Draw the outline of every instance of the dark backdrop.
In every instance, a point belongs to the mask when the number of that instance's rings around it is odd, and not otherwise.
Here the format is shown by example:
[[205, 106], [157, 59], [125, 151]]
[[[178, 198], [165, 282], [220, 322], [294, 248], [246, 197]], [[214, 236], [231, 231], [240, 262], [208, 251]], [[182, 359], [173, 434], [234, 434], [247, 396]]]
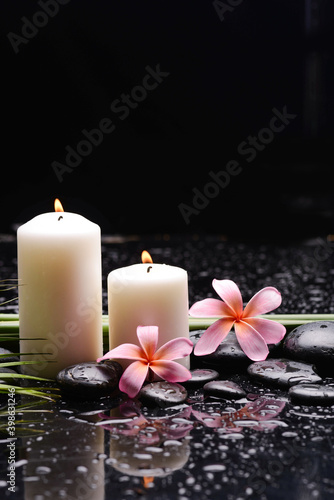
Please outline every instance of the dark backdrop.
[[56, 0], [24, 1], [14, 0], [0, 3], [2, 99], [1, 114], [1, 232], [14, 232], [15, 226], [42, 212], [53, 210], [53, 199], [59, 196], [66, 210], [81, 213], [101, 225], [103, 233], [218, 232], [235, 236], [276, 237], [296, 237], [333, 232], [333, 115], [334, 111], [333, 38], [334, 2], [323, 0], [168, 0], [118, 1]]

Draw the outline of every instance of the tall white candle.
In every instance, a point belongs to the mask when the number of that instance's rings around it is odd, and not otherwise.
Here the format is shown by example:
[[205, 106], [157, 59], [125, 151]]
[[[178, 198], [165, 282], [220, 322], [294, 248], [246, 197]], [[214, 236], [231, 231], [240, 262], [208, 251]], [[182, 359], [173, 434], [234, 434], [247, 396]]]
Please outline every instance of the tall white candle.
[[[147, 263], [142, 263], [114, 270], [108, 276], [108, 303], [109, 325], [109, 347], [112, 349], [123, 343], [129, 343], [138, 344], [138, 339], [136, 334], [137, 326], [154, 325], [159, 327], [159, 347], [170, 340], [179, 337], [189, 338], [188, 307], [188, 278], [186, 270], [177, 267], [163, 264]], [[189, 357], [177, 361], [189, 368]], [[120, 362], [126, 367], [128, 362]]]
[[[101, 228], [78, 214], [66, 212], [53, 212], [39, 215], [20, 227], [17, 232], [19, 295], [20, 353], [35, 353], [29, 356], [22, 356], [22, 360], [32, 360], [40, 363], [25, 366], [25, 371], [36, 375], [54, 378], [61, 369], [72, 364], [93, 360], [102, 355], [103, 348], [102, 325]], [[28, 340], [41, 338], [45, 340]]]

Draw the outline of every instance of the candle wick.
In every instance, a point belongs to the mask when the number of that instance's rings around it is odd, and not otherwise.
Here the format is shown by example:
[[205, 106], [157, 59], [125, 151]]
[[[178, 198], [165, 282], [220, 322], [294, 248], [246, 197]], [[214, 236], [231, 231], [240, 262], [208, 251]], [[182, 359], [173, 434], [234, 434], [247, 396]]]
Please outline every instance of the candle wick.
[[149, 266], [147, 269], [147, 273], [149, 273], [152, 268], [152, 266]]
[[63, 219], [63, 216], [61, 214], [58, 219], [59, 222], [61, 219]]

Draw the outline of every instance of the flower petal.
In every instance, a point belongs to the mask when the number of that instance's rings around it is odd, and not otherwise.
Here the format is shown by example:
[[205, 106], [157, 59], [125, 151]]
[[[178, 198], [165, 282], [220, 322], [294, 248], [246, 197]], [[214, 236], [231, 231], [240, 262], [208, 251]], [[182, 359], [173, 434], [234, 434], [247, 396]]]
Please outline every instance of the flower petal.
[[187, 368], [176, 362], [168, 360], [160, 360], [151, 362], [150, 367], [158, 376], [167, 381], [172, 383], [188, 381], [191, 377], [191, 374]]
[[280, 293], [276, 288], [272, 287], [265, 287], [255, 294], [250, 300], [246, 306], [243, 313], [243, 318], [251, 317], [256, 316], [260, 314], [265, 314], [277, 308], [281, 304], [282, 298]]
[[123, 392], [127, 394], [130, 398], [134, 398], [139, 392], [146, 378], [149, 369], [148, 364], [141, 361], [135, 361], [127, 367], [122, 376], [119, 383], [119, 389]]
[[267, 345], [263, 337], [249, 324], [245, 321], [239, 321], [234, 324], [234, 327], [237, 338], [240, 345], [245, 354], [253, 361], [260, 361], [265, 360], [269, 352]]
[[137, 326], [137, 336], [142, 347], [145, 353], [148, 360], [151, 360], [156, 350], [158, 342], [158, 337], [159, 333], [158, 330], [158, 326]]
[[239, 289], [237, 285], [233, 281], [229, 280], [220, 280], [214, 279], [212, 283], [213, 287], [217, 293], [222, 299], [232, 310], [234, 316], [238, 318], [241, 316], [243, 309], [243, 303], [241, 294]]
[[200, 356], [209, 354], [215, 351], [220, 343], [221, 343], [228, 334], [231, 329], [235, 319], [227, 318], [222, 318], [213, 323], [202, 335], [200, 339], [195, 346], [194, 353], [195, 355]]
[[97, 361], [98, 362], [109, 359], [120, 359], [143, 360], [147, 360], [144, 351], [138, 346], [134, 344], [121, 344], [121, 345], [111, 350], [102, 357], [98, 358]]
[[200, 317], [221, 316], [231, 316], [233, 313], [229, 306], [222, 301], [218, 299], [209, 298], [194, 303], [189, 310], [189, 314], [194, 317]]
[[[213, 417], [211, 413], [193, 410], [192, 413], [196, 420], [200, 421], [205, 427], [212, 428], [217, 428], [225, 426], [225, 425], [222, 421], [222, 417], [221, 415]], [[235, 427], [234, 430], [235, 432]]]
[[171, 340], [166, 343], [158, 349], [153, 357], [153, 360], [156, 361], [161, 359], [166, 360], [170, 360], [183, 358], [189, 355], [193, 348], [193, 343], [188, 339], [184, 337], [180, 337]]
[[276, 321], [270, 320], [268, 319], [252, 317], [253, 318], [247, 318], [247, 323], [253, 327], [263, 338], [267, 344], [275, 344], [281, 341], [284, 337], [286, 332], [286, 328], [281, 324]]

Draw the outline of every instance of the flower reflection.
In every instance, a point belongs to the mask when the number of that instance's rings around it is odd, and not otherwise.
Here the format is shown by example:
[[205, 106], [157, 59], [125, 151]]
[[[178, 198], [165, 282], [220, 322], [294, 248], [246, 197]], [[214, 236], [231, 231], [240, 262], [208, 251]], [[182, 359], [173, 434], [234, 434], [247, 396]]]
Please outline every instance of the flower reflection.
[[260, 397], [256, 400], [248, 403], [243, 407], [239, 409], [230, 408], [219, 411], [214, 411], [215, 408], [211, 405], [211, 411], [200, 411], [192, 410], [192, 414], [196, 420], [202, 423], [205, 427], [216, 428], [223, 428], [226, 433], [233, 432], [241, 432], [246, 427], [251, 427], [257, 430], [262, 431], [268, 429], [273, 429], [282, 424], [279, 420], [275, 420], [277, 416], [281, 413], [284, 408], [286, 403], [284, 401]]
[[146, 416], [141, 412], [140, 403], [134, 400], [128, 400], [115, 409], [111, 410], [111, 414], [100, 413], [98, 425], [110, 432], [110, 456], [108, 462], [115, 469], [128, 475], [143, 477], [143, 485], [152, 484], [155, 477], [164, 476], [182, 468], [187, 463], [190, 453], [189, 436], [194, 427], [202, 426], [217, 429], [226, 434], [241, 433], [247, 427], [259, 431], [271, 430], [285, 423], [277, 419], [285, 406], [285, 401], [264, 397], [259, 397], [254, 401], [250, 401], [241, 408], [223, 406], [219, 403], [196, 403], [191, 406], [184, 407], [181, 411], [164, 416]]
[[160, 444], [167, 439], [181, 439], [187, 436], [193, 427], [193, 423], [189, 419], [191, 415], [191, 406], [187, 407], [180, 412], [172, 416], [160, 417], [146, 417], [141, 413], [139, 403], [132, 400], [128, 400], [119, 406], [116, 416], [114, 410], [111, 418], [104, 414], [100, 414], [101, 420], [100, 425], [113, 434], [120, 436], [134, 436], [139, 444], [147, 445]]
[[110, 456], [108, 463], [117, 470], [128, 475], [144, 477], [143, 484], [145, 488], [152, 484], [154, 477], [169, 475], [174, 471], [182, 468], [188, 461], [190, 450], [188, 436], [194, 425], [189, 419], [191, 415], [191, 407], [187, 407], [176, 414], [162, 417], [146, 417], [141, 413], [139, 404], [135, 401], [129, 399], [116, 410], [111, 410], [111, 416], [100, 414], [101, 421], [97, 424], [110, 432]]

